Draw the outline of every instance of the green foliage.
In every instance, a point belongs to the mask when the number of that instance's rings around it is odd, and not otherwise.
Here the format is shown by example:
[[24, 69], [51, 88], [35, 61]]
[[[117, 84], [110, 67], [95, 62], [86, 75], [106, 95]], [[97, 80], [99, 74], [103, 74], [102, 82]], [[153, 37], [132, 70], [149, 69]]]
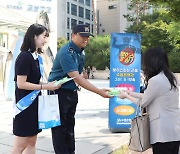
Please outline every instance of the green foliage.
[[[147, 48], [154, 46], [160, 46], [165, 49], [165, 50], [168, 54], [170, 59], [170, 66], [172, 71], [176, 72], [180, 72], [179, 68], [180, 68], [179, 64], [176, 62], [180, 62], [180, 55], [179, 57], [180, 49], [180, 32], [179, 27], [180, 23], [179, 18], [179, 14], [177, 10], [175, 10], [177, 17], [177, 18], [174, 18], [172, 14], [173, 7], [178, 8], [179, 8], [179, 5], [175, 7], [174, 4], [178, 5], [177, 4], [177, 0], [173, 1], [167, 0], [165, 3], [164, 0], [148, 0], [154, 5], [152, 6], [153, 10], [153, 14], [141, 15], [139, 16], [140, 21], [137, 26], [137, 24], [136, 20], [131, 20], [134, 21], [132, 25], [126, 30], [126, 32], [133, 33], [139, 32], [142, 36], [142, 52], [146, 51]], [[133, 0], [131, 1], [137, 2], [137, 0]], [[172, 4], [169, 3], [171, 2]]]
[[86, 56], [86, 62], [85, 67], [90, 66], [94, 66], [97, 68], [95, 69], [104, 70], [106, 67], [106, 65], [109, 69], [110, 57], [110, 36], [96, 36], [98, 37], [91, 38], [90, 41], [85, 50]]
[[170, 52], [168, 56], [169, 58], [169, 62], [171, 71], [172, 71], [176, 73], [180, 73], [180, 52], [171, 52], [171, 54]]
[[69, 41], [65, 39], [66, 38], [60, 37], [59, 39], [58, 37], [57, 44], [57, 50], [58, 50]]
[[150, 24], [146, 24], [146, 25], [142, 31], [142, 48], [144, 52], [147, 48], [154, 46], [159, 46], [163, 47], [166, 51], [167, 52], [171, 52], [174, 47], [173, 48], [173, 43], [170, 43], [171, 41], [169, 37], [169, 32], [168, 34], [167, 27], [168, 25], [161, 20], [156, 22], [155, 22], [149, 25]]
[[[180, 1], [178, 0], [149, 0], [149, 2], [155, 6], [158, 6], [156, 5], [164, 7], [167, 11], [169, 15], [173, 20], [180, 21], [180, 11], [179, 7], [180, 5]], [[147, 0], [143, 0], [145, 1]]]
[[168, 29], [167, 30], [169, 34], [169, 37], [171, 41], [169, 42], [175, 47], [171, 50], [174, 52], [180, 52], [180, 26], [179, 28], [180, 22], [172, 22], [168, 25]]
[[[146, 10], [150, 8], [151, 6], [147, 1], [143, 0], [131, 0], [131, 1], [128, 5], [128, 10], [131, 10], [131, 16], [130, 14], [124, 15], [123, 15], [127, 20], [129, 22], [133, 22], [137, 25], [139, 25], [139, 23], [141, 19], [142, 16], [146, 14]], [[136, 31], [137, 33], [138, 31], [138, 26]]]
[[175, 43], [173, 43], [172, 39], [171, 39], [169, 31], [169, 27], [170, 23], [171, 23], [169, 18], [167, 18], [167, 14], [158, 12], [154, 12], [153, 14], [148, 14], [141, 17], [141, 21], [137, 27], [135, 21], [132, 26], [129, 27], [126, 32], [134, 33], [138, 31], [142, 36], [142, 52], [143, 52], [148, 48], [154, 46], [160, 46], [164, 48], [167, 52], [171, 52], [175, 47]]
[[[106, 65], [109, 69], [110, 57], [110, 53], [109, 49], [110, 43], [110, 36], [96, 36], [98, 37], [91, 38], [89, 43], [85, 49], [85, 53], [86, 59], [85, 67], [90, 66], [94, 66], [98, 69], [100, 70], [104, 70], [106, 67]], [[68, 42], [65, 38], [60, 37], [58, 40], [57, 44], [58, 48], [59, 49]]]

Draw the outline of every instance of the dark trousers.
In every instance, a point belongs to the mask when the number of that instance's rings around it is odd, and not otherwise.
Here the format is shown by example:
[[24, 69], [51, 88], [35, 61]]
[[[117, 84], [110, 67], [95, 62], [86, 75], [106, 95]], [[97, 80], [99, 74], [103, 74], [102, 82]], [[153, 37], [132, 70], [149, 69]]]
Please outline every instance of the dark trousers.
[[78, 102], [78, 98], [77, 91], [66, 90], [64, 89], [58, 89], [60, 90], [56, 90], [55, 93], [58, 94], [59, 103], [60, 111], [61, 126], [55, 127], [51, 129], [52, 133], [52, 137], [53, 145], [55, 152], [55, 154], [74, 154], [75, 152], [75, 139], [74, 135], [75, 117], [76, 107]]
[[154, 144], [152, 144], [152, 146], [153, 154], [178, 154], [179, 151], [180, 141], [174, 141], [172, 142], [168, 142], [162, 143], [158, 142]]

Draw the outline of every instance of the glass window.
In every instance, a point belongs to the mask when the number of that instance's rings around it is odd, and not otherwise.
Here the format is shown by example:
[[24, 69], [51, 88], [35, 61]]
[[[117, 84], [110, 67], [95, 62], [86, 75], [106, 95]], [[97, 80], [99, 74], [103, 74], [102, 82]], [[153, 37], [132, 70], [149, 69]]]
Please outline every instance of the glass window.
[[84, 8], [83, 7], [79, 7], [79, 17], [85, 18], [84, 17]]
[[77, 26], [77, 20], [73, 19], [71, 19], [71, 30], [76, 24]]
[[86, 19], [89, 19], [90, 21], [90, 10], [86, 9], [85, 11]]
[[70, 18], [68, 16], [67, 21], [67, 29], [70, 29]]
[[77, 5], [73, 4], [71, 4], [71, 15], [73, 15], [77, 16]]
[[79, 0], [80, 3], [84, 4], [84, 0]]
[[70, 33], [67, 33], [67, 40], [70, 40]]
[[116, 9], [117, 7], [117, 5], [110, 5], [112, 6], [108, 6], [109, 11], [111, 9]]
[[67, 2], [67, 12], [69, 15], [70, 11], [70, 4], [71, 3]]
[[91, 28], [91, 32], [94, 33], [94, 25], [92, 23]]
[[79, 21], [79, 24], [84, 24], [84, 22], [83, 21]]
[[88, 6], [90, 6], [90, 0], [85, 0], [85, 4]]

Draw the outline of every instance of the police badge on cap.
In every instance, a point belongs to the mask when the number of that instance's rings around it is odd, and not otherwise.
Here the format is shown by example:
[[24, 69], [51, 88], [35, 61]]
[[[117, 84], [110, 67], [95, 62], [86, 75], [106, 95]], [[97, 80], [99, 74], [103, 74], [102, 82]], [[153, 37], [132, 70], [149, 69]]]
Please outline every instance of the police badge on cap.
[[94, 35], [90, 33], [90, 29], [88, 25], [80, 24], [75, 26], [72, 28], [72, 33], [77, 34], [78, 32], [81, 36], [86, 37], [93, 36], [94, 38]]

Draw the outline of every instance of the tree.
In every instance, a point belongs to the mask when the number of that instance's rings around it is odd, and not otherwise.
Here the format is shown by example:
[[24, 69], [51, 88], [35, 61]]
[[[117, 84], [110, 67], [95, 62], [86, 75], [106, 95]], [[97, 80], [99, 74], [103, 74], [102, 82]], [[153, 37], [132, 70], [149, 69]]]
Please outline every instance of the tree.
[[[171, 1], [173, 5], [166, 6], [168, 5], [170, 1], [166, 1], [168, 3], [163, 3], [163, 1], [161, 0], [154, 0], [157, 2], [155, 7], [155, 5], [152, 6], [153, 10], [153, 12], [154, 13], [145, 15], [143, 14], [139, 16], [140, 21], [138, 25], [137, 26], [136, 17], [135, 19], [129, 17], [127, 17], [133, 21], [133, 24], [128, 28], [127, 28], [126, 32], [135, 33], [138, 31], [142, 36], [142, 51], [144, 52], [148, 48], [154, 46], [160, 46], [165, 49], [169, 56], [170, 67], [172, 71], [176, 72], [180, 72], [179, 68], [180, 68], [179, 64], [180, 58], [179, 53], [180, 55], [180, 33], [179, 28], [180, 22], [178, 19], [179, 13], [177, 16], [178, 18], [176, 18], [172, 17], [172, 13], [169, 9], [176, 4], [177, 4], [177, 1]], [[151, 4], [155, 4], [150, 0]], [[176, 13], [178, 12], [177, 10]]]
[[174, 47], [172, 50], [172, 52], [180, 52], [180, 32], [179, 28], [180, 22], [171, 22], [168, 26], [168, 30], [167, 28], [169, 35], [169, 39], [170, 37], [171, 42]]
[[166, 27], [168, 26], [167, 24], [162, 21], [159, 21], [155, 22], [149, 25], [150, 24], [146, 24], [146, 25], [142, 31], [142, 48], [144, 52], [147, 48], [154, 46], [160, 46], [164, 48], [168, 53], [171, 52], [174, 47], [174, 46], [171, 39], [170, 39], [168, 31]]
[[106, 65], [109, 69], [110, 57], [110, 48], [109, 50], [110, 42], [110, 36], [96, 36], [98, 37], [91, 38], [90, 41], [85, 50], [86, 59], [86, 63], [85, 66], [94, 66], [98, 69], [103, 70], [106, 68]]
[[142, 36], [142, 49], [143, 53], [147, 48], [154, 46], [160, 46], [164, 48], [167, 52], [171, 52], [174, 48], [174, 44], [172, 40], [170, 39], [170, 35], [168, 29], [170, 21], [165, 14], [163, 14], [159, 12], [155, 12], [152, 14], [148, 14], [141, 17], [141, 21], [137, 27], [136, 22], [134, 22], [129, 28], [128, 27], [126, 32], [135, 33], [137, 30]]
[[97, 34], [97, 22], [96, 17], [95, 6], [95, 2], [96, 1], [92, 0], [92, 5], [93, 15], [94, 27], [94, 31], [95, 37]]
[[179, 72], [180, 74], [180, 52], [172, 52], [168, 54], [169, 62], [171, 71], [176, 72], [174, 73], [178, 73]]
[[180, 11], [179, 7], [180, 5], [180, 1], [178, 0], [149, 0], [150, 3], [155, 6], [162, 7], [166, 9], [168, 13], [171, 18], [177, 21], [180, 21]]
[[133, 11], [133, 16], [132, 16], [128, 14], [123, 16], [127, 19], [127, 21], [131, 22], [135, 22], [137, 26], [139, 25], [141, 18], [140, 20], [141, 16], [142, 16], [146, 14], [146, 10], [150, 7], [148, 3], [148, 1], [142, 0], [131, 0], [131, 2], [128, 7], [129, 11], [130, 9], [132, 13]]
[[[89, 43], [85, 49], [85, 54], [86, 60], [85, 67], [90, 66], [94, 66], [98, 69], [103, 70], [106, 68], [106, 65], [109, 69], [110, 57], [110, 53], [109, 49], [110, 43], [110, 36], [99, 36], [91, 38]], [[68, 42], [65, 38], [60, 37], [58, 40], [57, 45], [58, 43], [58, 49], [60, 48]]]
[[57, 50], [58, 50], [64, 45], [68, 42], [68, 40], [62, 37], [60, 37], [59, 39], [58, 37], [57, 44]]

